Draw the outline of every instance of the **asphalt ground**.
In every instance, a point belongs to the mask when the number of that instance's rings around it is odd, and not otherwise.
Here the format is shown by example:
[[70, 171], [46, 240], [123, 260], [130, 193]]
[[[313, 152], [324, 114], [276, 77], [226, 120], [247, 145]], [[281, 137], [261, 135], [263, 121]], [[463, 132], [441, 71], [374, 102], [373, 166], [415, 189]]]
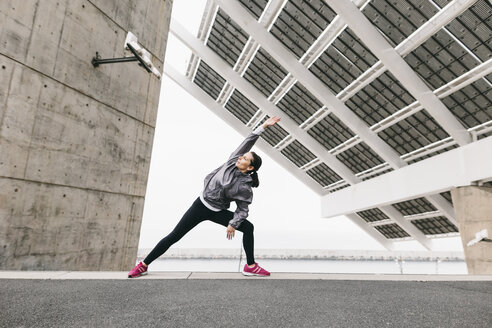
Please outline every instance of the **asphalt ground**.
[[6, 327], [420, 327], [492, 327], [492, 281], [373, 281], [351, 280], [277, 280], [258, 278], [241, 280], [231, 279], [196, 279], [159, 280], [141, 279], [115, 280], [92, 280], [0, 279], [0, 327]]

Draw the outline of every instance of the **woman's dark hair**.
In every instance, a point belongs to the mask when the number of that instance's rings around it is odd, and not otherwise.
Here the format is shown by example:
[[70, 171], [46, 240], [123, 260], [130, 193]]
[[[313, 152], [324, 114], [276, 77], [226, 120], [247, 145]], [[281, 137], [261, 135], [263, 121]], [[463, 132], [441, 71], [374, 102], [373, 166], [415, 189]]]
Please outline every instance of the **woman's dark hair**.
[[256, 188], [257, 187], [259, 186], [259, 181], [257, 172], [260, 167], [261, 167], [262, 161], [261, 157], [254, 152], [251, 152], [253, 159], [249, 164], [255, 168], [250, 172], [253, 182], [252, 180], [252, 187]]

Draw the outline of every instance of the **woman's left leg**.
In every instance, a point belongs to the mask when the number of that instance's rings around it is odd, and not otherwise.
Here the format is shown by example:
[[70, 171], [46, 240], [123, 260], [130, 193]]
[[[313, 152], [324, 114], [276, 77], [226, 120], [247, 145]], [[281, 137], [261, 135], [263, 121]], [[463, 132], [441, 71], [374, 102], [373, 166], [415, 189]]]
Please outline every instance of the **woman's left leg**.
[[[249, 220], [244, 220], [241, 224], [237, 230], [241, 231], [243, 234], [243, 240], [242, 240], [247, 259], [247, 263], [252, 266], [255, 262], [254, 255], [254, 226]], [[229, 221], [233, 218], [234, 213], [230, 211], [225, 210], [217, 212], [209, 219], [214, 222], [222, 225], [226, 227], [229, 225]]]

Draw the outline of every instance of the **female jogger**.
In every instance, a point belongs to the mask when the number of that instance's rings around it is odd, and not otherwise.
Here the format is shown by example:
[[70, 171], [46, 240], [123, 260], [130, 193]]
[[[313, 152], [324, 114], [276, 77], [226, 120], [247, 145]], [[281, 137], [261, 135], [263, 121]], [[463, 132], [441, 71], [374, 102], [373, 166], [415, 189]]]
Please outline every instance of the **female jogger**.
[[[252, 188], [258, 187], [259, 183], [257, 172], [262, 162], [260, 157], [255, 153], [250, 151], [261, 133], [267, 128], [277, 123], [281, 118], [272, 116], [246, 138], [236, 150], [232, 153], [227, 162], [206, 176], [203, 191], [184, 215], [172, 232], [161, 240], [147, 256], [147, 257], [129, 272], [128, 277], [135, 278], [147, 273], [148, 266], [157, 258], [166, 252], [168, 248], [178, 241], [188, 232], [201, 222], [207, 220], [217, 223], [226, 227], [226, 237], [230, 240], [235, 236], [235, 229], [243, 232], [243, 246], [248, 260], [243, 269], [243, 275], [267, 276], [271, 274], [259, 266], [254, 259], [254, 228], [252, 223], [246, 219], [248, 215], [248, 207], [252, 202], [253, 195]], [[227, 210], [233, 200], [236, 204], [237, 209], [233, 212]]]

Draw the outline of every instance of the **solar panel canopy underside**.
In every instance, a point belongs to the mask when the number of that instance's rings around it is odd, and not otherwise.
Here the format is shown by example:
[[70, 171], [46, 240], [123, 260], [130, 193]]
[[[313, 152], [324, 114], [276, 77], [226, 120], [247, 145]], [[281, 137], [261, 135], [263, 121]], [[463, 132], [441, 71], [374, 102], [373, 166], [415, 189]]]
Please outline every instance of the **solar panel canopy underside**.
[[[262, 21], [269, 14], [273, 20], [266, 32], [279, 41], [295, 59], [303, 63], [327, 90], [334, 95], [401, 158], [409, 165], [458, 147], [446, 130], [412, 95], [400, 80], [391, 73], [349, 27], [345, 26], [328, 41], [324, 35], [341, 18], [324, 0], [287, 0], [277, 13], [266, 10], [269, 0], [236, 0], [256, 20]], [[290, 136], [290, 132], [279, 124], [267, 130], [260, 136], [327, 192], [335, 192], [350, 185], [327, 163], [317, 157], [312, 150], [312, 144], [319, 145], [335, 159], [361, 180], [367, 180], [396, 169], [385, 161], [384, 156], [373, 149], [353, 131], [334, 113], [304, 85], [293, 78], [288, 69], [284, 67], [260, 45], [256, 48], [246, 47], [251, 37], [218, 6], [213, 12], [214, 18], [210, 26], [201, 26], [209, 33], [204, 43], [287, 117], [307, 132], [312, 141], [306, 144]], [[478, 140], [492, 135], [492, 72], [477, 79], [469, 79], [466, 74], [476, 68], [489, 68], [492, 55], [492, 6], [488, 0], [478, 0], [433, 34], [417, 42], [411, 50], [401, 55], [406, 64], [419, 76], [461, 125], [474, 133]], [[393, 48], [408, 41], [416, 30], [426, 24], [451, 1], [447, 0], [372, 0], [359, 2], [360, 10]], [[253, 129], [268, 118], [258, 104], [258, 99], [252, 99], [230, 86], [225, 79], [201, 58], [189, 78], [209, 96], [215, 100], [222, 99], [223, 109]], [[427, 236], [453, 235], [458, 232], [457, 227], [424, 197], [390, 205]], [[389, 239], [403, 239], [411, 237], [403, 228], [377, 207], [355, 213], [363, 220]], [[450, 192], [436, 195], [452, 206]], [[361, 77], [369, 74], [370, 78], [364, 79], [356, 89], [351, 88]], [[458, 80], [467, 82], [445, 93]], [[321, 49], [316, 57], [310, 58], [313, 49]], [[381, 64], [382, 70], [371, 70]]]

